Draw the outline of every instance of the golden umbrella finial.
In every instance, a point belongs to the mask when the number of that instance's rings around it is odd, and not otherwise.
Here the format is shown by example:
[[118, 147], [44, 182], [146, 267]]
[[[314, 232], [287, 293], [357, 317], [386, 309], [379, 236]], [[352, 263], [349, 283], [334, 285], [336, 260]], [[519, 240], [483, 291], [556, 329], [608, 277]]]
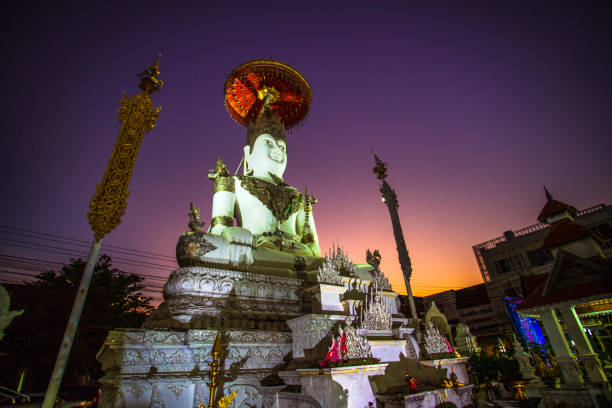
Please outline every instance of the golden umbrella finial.
[[213, 357], [215, 353], [218, 354], [221, 352], [221, 342], [219, 333], [218, 332], [212, 349]]
[[150, 94], [162, 88], [164, 84], [163, 81], [159, 79], [160, 72], [159, 69], [159, 57], [163, 54], [158, 53], [156, 58], [153, 64], [147, 69], [138, 74], [137, 76], [141, 77], [141, 82], [139, 86], [142, 90]]

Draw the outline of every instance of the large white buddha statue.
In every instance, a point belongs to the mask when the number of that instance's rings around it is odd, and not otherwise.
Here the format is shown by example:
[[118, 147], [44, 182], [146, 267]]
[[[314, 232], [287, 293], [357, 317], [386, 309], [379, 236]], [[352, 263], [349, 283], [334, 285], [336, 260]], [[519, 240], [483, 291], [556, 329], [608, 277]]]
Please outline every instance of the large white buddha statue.
[[[284, 182], [283, 176], [287, 163], [287, 146], [284, 126], [278, 116], [266, 106], [254, 123], [250, 123], [247, 129], [247, 143], [244, 147], [244, 168], [242, 176], [232, 176], [220, 157], [215, 168], [210, 171], [209, 178], [214, 181], [214, 190], [211, 227], [206, 234], [193, 230], [190, 238], [185, 237], [188, 241], [177, 247], [177, 259], [186, 266], [211, 263], [216, 264], [229, 264], [244, 269], [257, 270], [258, 265], [265, 268], [298, 269], [310, 269], [319, 265], [322, 261], [312, 210], [315, 199], [306, 192], [302, 193]], [[179, 258], [179, 249], [182, 253]]]

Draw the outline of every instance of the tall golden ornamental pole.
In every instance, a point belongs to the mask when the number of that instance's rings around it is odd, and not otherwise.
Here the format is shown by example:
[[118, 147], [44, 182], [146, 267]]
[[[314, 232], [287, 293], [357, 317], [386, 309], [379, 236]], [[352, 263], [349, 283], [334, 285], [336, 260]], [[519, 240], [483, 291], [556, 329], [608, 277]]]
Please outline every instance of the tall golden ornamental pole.
[[92, 197], [89, 206], [88, 220], [94, 234], [94, 239], [73, 306], [42, 406], [44, 408], [53, 408], [65, 369], [85, 302], [103, 237], [120, 224], [127, 206], [128, 188], [137, 156], [143, 136], [154, 128], [161, 107], [154, 107], [149, 95], [163, 87], [163, 83], [159, 78], [159, 54], [151, 67], [137, 75], [142, 78], [139, 87], [144, 91], [131, 98], [126, 93], [121, 100], [117, 115], [122, 125], [102, 180], [96, 187], [96, 191]]
[[210, 383], [208, 383], [210, 393], [209, 394], [209, 403], [207, 408], [214, 408], [214, 403], [215, 393], [217, 386], [217, 379], [219, 367], [219, 355], [221, 351], [221, 346], [219, 333], [218, 332], [213, 346], [212, 353], [213, 359], [210, 364], [210, 368], [208, 376], [210, 380]]
[[390, 214], [400, 265], [403, 275], [406, 288], [411, 318], [417, 320], [417, 314], [411, 287], [412, 266], [405, 242], [398, 212], [399, 203], [395, 192], [385, 179], [387, 176], [387, 171], [386, 164], [382, 162], [376, 154], [374, 154], [376, 165], [373, 169], [374, 174], [381, 182], [379, 189], [382, 195], [383, 202], [387, 205]]

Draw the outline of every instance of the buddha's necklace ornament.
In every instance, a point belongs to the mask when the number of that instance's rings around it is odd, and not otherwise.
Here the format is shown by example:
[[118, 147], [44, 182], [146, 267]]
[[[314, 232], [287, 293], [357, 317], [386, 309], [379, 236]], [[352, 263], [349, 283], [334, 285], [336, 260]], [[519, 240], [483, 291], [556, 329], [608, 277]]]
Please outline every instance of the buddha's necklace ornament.
[[291, 187], [287, 186], [283, 181], [281, 185], [253, 177], [245, 176], [239, 177], [240, 185], [252, 195], [256, 197], [262, 204], [266, 206], [279, 221], [285, 221], [293, 214], [303, 207], [304, 200], [303, 195], [297, 190]]

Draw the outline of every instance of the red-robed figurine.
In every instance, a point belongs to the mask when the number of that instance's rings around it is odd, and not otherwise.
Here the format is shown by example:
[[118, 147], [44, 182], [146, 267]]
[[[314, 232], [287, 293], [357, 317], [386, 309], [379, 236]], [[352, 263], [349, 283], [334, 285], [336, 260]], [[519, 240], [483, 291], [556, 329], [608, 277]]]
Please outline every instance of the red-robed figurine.
[[321, 364], [322, 367], [326, 367], [339, 361], [340, 361], [340, 336], [337, 340], [335, 337], [332, 337], [332, 344], [329, 350], [326, 355], [324, 360]]
[[346, 332], [344, 331], [340, 328], [340, 350], [341, 356], [343, 361], [348, 361], [348, 354], [347, 341]]

